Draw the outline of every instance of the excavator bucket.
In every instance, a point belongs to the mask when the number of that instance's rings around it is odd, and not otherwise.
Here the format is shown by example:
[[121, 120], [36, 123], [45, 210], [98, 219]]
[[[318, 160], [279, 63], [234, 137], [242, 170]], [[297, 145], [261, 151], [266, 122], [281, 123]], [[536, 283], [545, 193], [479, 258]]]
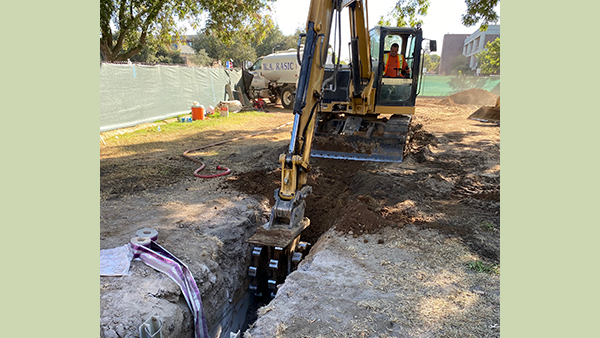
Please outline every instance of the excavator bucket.
[[485, 122], [500, 123], [500, 107], [493, 107], [485, 106], [480, 108], [469, 116], [468, 119]]
[[496, 123], [500, 123], [500, 100], [498, 97], [495, 107], [485, 106], [480, 108], [470, 115], [468, 118], [474, 120], [478, 121]]
[[310, 156], [316, 157], [351, 160], [383, 162], [403, 162], [404, 146], [406, 142], [409, 124], [411, 119], [411, 115], [393, 115], [389, 118], [378, 119], [370, 116], [357, 116], [351, 115], [346, 117], [340, 116], [329, 118], [319, 119]]

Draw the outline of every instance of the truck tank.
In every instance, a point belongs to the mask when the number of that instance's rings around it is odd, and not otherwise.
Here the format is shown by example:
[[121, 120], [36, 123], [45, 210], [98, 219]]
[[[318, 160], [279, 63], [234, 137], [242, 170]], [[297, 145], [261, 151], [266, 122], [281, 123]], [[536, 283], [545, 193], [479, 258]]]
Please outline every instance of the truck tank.
[[252, 82], [251, 91], [253, 98], [261, 97], [262, 98], [268, 98], [273, 102], [280, 98], [283, 106], [287, 109], [292, 109], [294, 102], [294, 95], [300, 67], [297, 60], [297, 54], [296, 49], [291, 49], [286, 51], [273, 53], [258, 59], [249, 70], [254, 76]]

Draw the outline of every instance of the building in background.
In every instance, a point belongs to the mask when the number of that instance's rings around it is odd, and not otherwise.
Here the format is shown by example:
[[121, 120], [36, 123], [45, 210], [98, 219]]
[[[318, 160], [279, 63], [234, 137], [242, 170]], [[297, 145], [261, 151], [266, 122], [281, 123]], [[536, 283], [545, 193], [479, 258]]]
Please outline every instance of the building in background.
[[459, 56], [463, 54], [464, 44], [465, 40], [470, 36], [467, 34], [445, 34], [443, 40], [443, 45], [441, 55], [439, 71], [439, 75], [451, 75], [452, 67], [455, 61]]
[[197, 53], [192, 47], [192, 42], [196, 35], [184, 35], [181, 40], [173, 44], [173, 47], [180, 52], [180, 56], [183, 58], [184, 62], [187, 66], [191, 66], [192, 64], [189, 59], [189, 58]]
[[470, 64], [471, 69], [475, 69], [478, 64], [476, 54], [485, 48], [485, 46], [488, 42], [493, 41], [500, 36], [500, 25], [490, 25], [486, 31], [477, 30], [472, 34], [467, 37], [464, 41], [463, 49], [462, 54], [469, 58]]
[[177, 46], [177, 48], [180, 52], [180, 56], [183, 58], [184, 62], [187, 66], [191, 65], [189, 58], [195, 54], [196, 54], [196, 52], [193, 48], [186, 44], [180, 43]]
[[455, 61], [459, 56], [463, 55], [470, 59], [469, 60], [471, 69], [476, 69], [477, 65], [477, 61], [476, 54], [482, 50], [488, 42], [493, 41], [500, 36], [500, 25], [490, 25], [487, 30], [482, 32], [478, 29], [470, 35], [468, 34], [448, 34], [444, 35], [439, 71], [439, 75], [450, 75]]

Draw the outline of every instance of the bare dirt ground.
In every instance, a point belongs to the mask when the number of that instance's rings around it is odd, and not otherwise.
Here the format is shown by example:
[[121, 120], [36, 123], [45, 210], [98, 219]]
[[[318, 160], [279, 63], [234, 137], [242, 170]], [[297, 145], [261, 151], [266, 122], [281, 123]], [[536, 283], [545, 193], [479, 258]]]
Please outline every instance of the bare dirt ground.
[[[400, 164], [371, 163], [314, 159], [309, 184], [313, 186], [313, 193], [307, 200], [306, 216], [311, 219], [311, 226], [303, 232], [302, 239], [313, 244], [311, 252], [288, 278], [273, 301], [258, 311], [258, 319], [246, 333], [246, 337], [426, 337], [452, 336], [463, 337], [499, 337], [500, 126], [466, 119], [473, 111], [496, 100], [490, 93], [469, 91], [446, 98], [418, 98], [405, 162]], [[101, 249], [125, 245], [138, 229], [149, 227], [159, 230], [158, 243], [187, 264], [197, 281], [212, 336], [219, 335], [222, 311], [244, 295], [249, 280], [245, 277], [251, 249], [245, 242], [267, 218], [279, 180], [278, 156], [288, 148], [290, 125], [267, 134], [222, 145], [197, 154], [207, 165], [208, 173], [217, 165], [230, 167], [233, 174], [215, 179], [197, 179], [191, 174], [198, 165], [180, 156], [184, 151], [218, 141], [274, 128], [292, 120], [291, 112], [270, 107], [271, 113], [225, 131], [218, 125], [168, 134], [155, 131], [158, 125], [141, 126], [149, 131], [143, 136], [130, 137], [118, 131], [104, 134], [101, 144]], [[101, 337], [135, 337], [140, 324], [154, 314], [164, 318], [163, 337], [190, 337], [192, 317], [175, 283], [138, 261], [134, 261], [129, 275], [124, 277], [101, 277]]]

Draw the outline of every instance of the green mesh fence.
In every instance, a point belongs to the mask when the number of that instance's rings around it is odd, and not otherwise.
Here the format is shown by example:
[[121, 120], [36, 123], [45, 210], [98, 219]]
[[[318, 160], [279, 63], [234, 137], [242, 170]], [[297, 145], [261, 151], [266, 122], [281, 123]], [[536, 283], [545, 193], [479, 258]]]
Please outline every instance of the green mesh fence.
[[221, 101], [235, 99], [228, 96], [225, 85], [230, 84], [233, 91], [241, 78], [241, 71], [209, 68], [195, 68], [163, 65], [149, 66], [134, 64], [108, 64], [102, 63], [100, 69], [100, 128], [101, 132], [155, 121], [191, 112], [192, 102], [196, 101], [206, 107], [210, 105], [215, 106]]
[[493, 94], [500, 95], [500, 77], [496, 76], [490, 77], [478, 76], [423, 76], [420, 93], [421, 96], [449, 96], [459, 92], [474, 88], [483, 89], [492, 92]]
[[[228, 83], [234, 91], [241, 78], [241, 71], [209, 68], [194, 68], [162, 65], [152, 66], [133, 64], [106, 64], [102, 63], [100, 69], [100, 132], [121, 128], [128, 127], [189, 113], [193, 101], [197, 101], [206, 107], [210, 105], [215, 106], [221, 101], [235, 99], [229, 97], [225, 88]], [[423, 76], [420, 92], [420, 96], [448, 96], [458, 92], [474, 88], [484, 89], [500, 96], [500, 77], [448, 76]]]

